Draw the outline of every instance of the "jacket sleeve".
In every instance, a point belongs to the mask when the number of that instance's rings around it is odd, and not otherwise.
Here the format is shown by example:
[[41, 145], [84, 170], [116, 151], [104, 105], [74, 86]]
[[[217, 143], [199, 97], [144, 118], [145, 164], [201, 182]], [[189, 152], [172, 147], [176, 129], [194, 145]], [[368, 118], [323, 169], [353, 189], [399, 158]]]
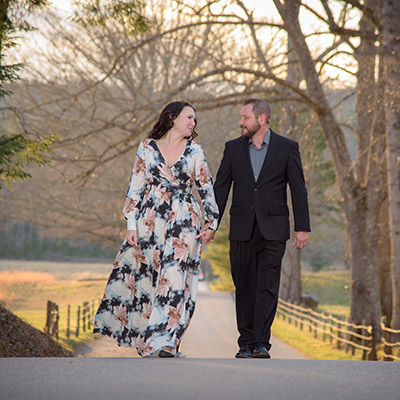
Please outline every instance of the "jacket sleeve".
[[217, 171], [216, 181], [214, 185], [214, 190], [219, 210], [219, 222], [221, 221], [226, 205], [230, 190], [232, 182], [232, 176], [231, 165], [228, 147], [225, 143], [225, 148], [218, 172]]
[[298, 143], [296, 143], [293, 147], [290, 154], [287, 169], [287, 177], [291, 192], [292, 205], [295, 225], [294, 230], [297, 231], [311, 232], [307, 190], [306, 188], [304, 176]]
[[144, 147], [142, 141], [139, 146], [136, 156], [127, 192], [125, 204], [123, 209], [123, 213], [127, 221], [127, 230], [137, 230], [137, 226], [136, 222], [141, 202], [143, 198], [143, 191], [145, 180], [145, 152]]
[[204, 216], [205, 222], [209, 225], [208, 228], [213, 230], [217, 230], [218, 224], [218, 219], [219, 215], [218, 208], [215, 198], [212, 179], [205, 157], [205, 155], [201, 145], [198, 145], [198, 150], [196, 155], [195, 164], [195, 180], [199, 195], [203, 206], [204, 212]]

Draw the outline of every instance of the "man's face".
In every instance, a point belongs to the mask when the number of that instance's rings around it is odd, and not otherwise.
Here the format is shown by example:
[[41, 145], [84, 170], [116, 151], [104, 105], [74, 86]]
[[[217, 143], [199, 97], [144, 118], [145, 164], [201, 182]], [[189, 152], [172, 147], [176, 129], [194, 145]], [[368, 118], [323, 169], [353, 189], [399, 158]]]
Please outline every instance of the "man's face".
[[261, 127], [257, 120], [257, 119], [252, 109], [252, 104], [248, 104], [248, 105], [243, 106], [240, 113], [241, 119], [240, 117], [239, 125], [242, 131], [242, 135], [249, 138], [253, 137], [255, 133], [259, 131]]

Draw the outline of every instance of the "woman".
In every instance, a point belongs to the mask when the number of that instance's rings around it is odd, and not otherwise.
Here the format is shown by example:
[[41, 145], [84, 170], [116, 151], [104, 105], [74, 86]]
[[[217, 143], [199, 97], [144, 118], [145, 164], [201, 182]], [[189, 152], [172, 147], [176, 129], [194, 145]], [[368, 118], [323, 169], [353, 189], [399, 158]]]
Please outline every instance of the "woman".
[[[218, 223], [218, 208], [215, 201], [211, 178], [202, 147], [191, 139], [197, 136], [195, 110], [188, 102], [172, 102], [165, 107], [147, 139], [141, 142], [137, 153], [123, 211], [127, 221], [127, 232], [126, 237], [114, 262], [114, 266], [107, 283], [104, 295], [94, 319], [94, 331], [115, 338], [119, 345], [136, 347], [139, 354], [144, 357], [180, 357], [179, 345], [194, 312], [199, 274], [201, 240], [206, 244], [210, 243]], [[192, 187], [195, 183], [205, 211], [205, 228], [201, 232], [201, 213], [198, 203], [192, 193]]]

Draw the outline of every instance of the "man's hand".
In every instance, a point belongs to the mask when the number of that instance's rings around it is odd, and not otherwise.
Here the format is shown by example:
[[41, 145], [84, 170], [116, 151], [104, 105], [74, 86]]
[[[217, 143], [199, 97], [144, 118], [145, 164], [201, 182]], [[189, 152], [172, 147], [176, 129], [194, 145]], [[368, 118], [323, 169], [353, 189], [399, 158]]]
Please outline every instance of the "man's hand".
[[133, 246], [133, 245], [137, 246], [137, 231], [135, 230], [128, 230], [126, 234], [125, 238], [129, 244]]
[[195, 238], [201, 238], [202, 242], [206, 245], [207, 245], [213, 242], [215, 234], [215, 231], [211, 229], [205, 229]]
[[298, 231], [300, 232], [295, 232], [295, 235], [293, 244], [296, 248], [298, 250], [303, 248], [307, 246], [309, 238], [309, 234], [310, 233], [306, 232]]

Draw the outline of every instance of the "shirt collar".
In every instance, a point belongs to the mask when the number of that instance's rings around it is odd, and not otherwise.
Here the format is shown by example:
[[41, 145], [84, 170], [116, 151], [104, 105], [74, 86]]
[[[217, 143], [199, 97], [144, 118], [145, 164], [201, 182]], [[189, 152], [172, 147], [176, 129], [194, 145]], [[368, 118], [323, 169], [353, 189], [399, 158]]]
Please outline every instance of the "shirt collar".
[[[266, 135], [265, 136], [263, 140], [263, 144], [264, 143], [268, 146], [270, 141], [271, 133], [271, 132], [270, 128], [269, 128]], [[253, 144], [252, 138], [249, 138], [249, 144]]]

